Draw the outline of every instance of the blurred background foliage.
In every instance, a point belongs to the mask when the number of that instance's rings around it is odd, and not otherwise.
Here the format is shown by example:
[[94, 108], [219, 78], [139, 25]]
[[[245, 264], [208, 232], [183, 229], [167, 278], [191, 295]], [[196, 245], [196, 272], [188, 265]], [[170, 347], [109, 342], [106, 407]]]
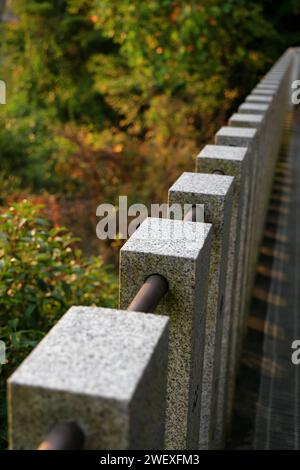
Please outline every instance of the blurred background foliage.
[[[105, 263], [112, 260], [116, 272], [119, 241], [99, 244], [96, 236], [96, 207], [102, 202], [117, 203], [119, 195], [129, 195], [129, 202], [158, 203], [165, 202], [168, 188], [183, 171], [194, 171], [194, 158], [259, 79], [285, 49], [300, 42], [300, 0], [181, 0], [51, 0], [0, 0], [0, 79], [7, 82], [7, 104], [0, 108], [0, 335], [8, 344], [8, 364], [2, 367], [0, 387], [2, 397], [5, 392], [5, 379], [40, 338], [73, 303], [113, 305], [117, 298], [116, 277]], [[5, 442], [5, 426], [0, 429], [3, 446]], [[6, 413], [4, 403], [0, 415]]]
[[[1, 51], [0, 74], [8, 83], [8, 104], [0, 109], [0, 148], [2, 169], [20, 178], [21, 187], [31, 193], [43, 195], [47, 205], [49, 194], [57, 198], [60, 220], [83, 238], [82, 248], [89, 253], [98, 252], [99, 245], [94, 234], [96, 206], [102, 202], [116, 202], [119, 194], [127, 194], [130, 200], [147, 203], [164, 202], [168, 188], [183, 170], [193, 170], [193, 159], [203, 144], [207, 143], [235, 106], [285, 48], [297, 42], [300, 0], [291, 0], [279, 2], [248, 0], [150, 0], [146, 2], [133, 0], [14, 0], [7, 3], [11, 11], [7, 21], [1, 23]], [[113, 246], [103, 247], [103, 256], [113, 256]]]

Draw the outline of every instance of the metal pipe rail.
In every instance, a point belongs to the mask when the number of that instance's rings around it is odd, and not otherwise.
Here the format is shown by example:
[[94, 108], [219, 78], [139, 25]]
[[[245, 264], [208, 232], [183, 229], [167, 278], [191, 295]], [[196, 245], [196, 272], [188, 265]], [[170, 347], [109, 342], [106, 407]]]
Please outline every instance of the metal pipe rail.
[[148, 277], [128, 307], [128, 311], [134, 311], [148, 313], [152, 313], [155, 309], [161, 300], [167, 292], [169, 287], [168, 282], [162, 275], [157, 274], [153, 274]]
[[37, 450], [80, 450], [84, 447], [85, 437], [83, 432], [76, 422], [70, 422], [68, 423], [63, 423], [56, 426], [52, 429], [46, 438], [39, 446]]

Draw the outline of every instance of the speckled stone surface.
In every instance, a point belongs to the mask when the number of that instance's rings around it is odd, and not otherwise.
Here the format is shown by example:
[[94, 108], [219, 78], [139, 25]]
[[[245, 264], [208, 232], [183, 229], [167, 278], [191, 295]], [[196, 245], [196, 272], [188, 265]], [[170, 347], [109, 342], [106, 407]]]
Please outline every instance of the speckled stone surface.
[[[243, 297], [245, 298], [244, 307], [241, 311], [241, 319], [245, 318], [245, 314], [248, 310], [250, 297], [255, 271], [258, 249], [263, 231], [265, 217], [268, 205], [268, 202], [274, 169], [274, 163], [277, 157], [284, 116], [289, 98], [290, 82], [289, 74], [286, 65], [280, 77], [274, 79], [271, 73], [260, 82], [259, 90], [263, 90], [265, 84], [275, 85], [276, 92], [270, 101], [270, 95], [261, 95], [257, 94], [249, 96], [244, 104], [240, 107], [239, 111], [247, 114], [250, 105], [259, 106], [263, 104], [269, 107], [268, 111], [264, 113], [266, 119], [263, 132], [260, 132], [257, 142], [254, 146], [257, 152], [257, 168], [255, 181], [256, 187], [253, 198], [252, 206], [254, 209], [252, 218], [253, 222], [249, 225], [255, 228], [252, 237], [251, 248], [249, 256], [249, 267], [247, 268], [249, 281], [244, 289]], [[241, 334], [239, 335], [242, 339], [242, 329], [240, 325]], [[254, 110], [250, 112], [258, 112]]]
[[273, 80], [279, 80], [281, 81], [283, 77], [284, 74], [283, 71], [273, 72], [268, 73], [265, 77], [268, 79]]
[[257, 90], [265, 89], [268, 90], [278, 90], [279, 86], [280, 86], [280, 82], [277, 83], [277, 84], [265, 82], [260, 82], [256, 87]]
[[248, 103], [243, 103], [243, 104], [239, 106], [238, 111], [239, 113], [248, 114], [260, 114], [264, 115], [267, 114], [270, 109], [270, 105], [268, 104]]
[[248, 147], [252, 145], [257, 133], [255, 129], [236, 127], [224, 126], [216, 133], [215, 140], [215, 144], [220, 145], [231, 146]]
[[281, 83], [281, 79], [277, 77], [274, 77], [266, 76], [258, 83], [263, 84], [268, 83], [275, 84], [279, 84]]
[[[257, 258], [257, 252], [262, 234], [264, 221], [268, 204], [268, 200], [271, 188], [272, 178], [274, 171], [274, 164], [278, 151], [281, 131], [283, 123], [282, 119], [284, 115], [290, 86], [289, 83], [289, 75], [287, 72], [289, 64], [288, 61], [283, 67], [275, 89], [271, 91], [266, 90], [265, 96], [263, 95], [264, 83], [268, 83], [269, 78], [273, 76], [273, 72], [260, 82], [260, 86], [257, 92], [253, 91], [252, 95], [246, 98], [247, 104], [257, 104], [262, 103], [261, 97], [265, 100], [270, 101], [270, 92], [272, 101], [273, 102], [269, 103], [270, 108], [267, 114], [263, 129], [258, 140], [258, 162], [255, 181], [256, 181], [255, 198], [254, 204], [256, 221], [256, 229], [253, 238], [252, 249], [252, 257], [251, 279], [248, 283], [249, 287], [248, 292], [253, 283], [254, 271]], [[249, 298], [250, 292], [247, 293]]]
[[[225, 175], [230, 175], [230, 172], [244, 160], [249, 150], [245, 147], [236, 147], [217, 145], [206, 145], [201, 151], [197, 157], [197, 172], [211, 173], [216, 170], [220, 170], [225, 172]], [[206, 169], [207, 167], [209, 171], [201, 171]]]
[[229, 125], [235, 127], [241, 127], [258, 128], [263, 125], [264, 121], [264, 115], [254, 114], [235, 113], [230, 117], [229, 121]]
[[[269, 105], [268, 113], [262, 114], [256, 114], [236, 113], [229, 120], [229, 125], [236, 127], [242, 126], [244, 127], [255, 128], [259, 131], [257, 135], [256, 151], [257, 159], [254, 164], [255, 166], [255, 176], [252, 181], [254, 185], [253, 190], [255, 201], [253, 201], [253, 207], [255, 212], [256, 222], [253, 226], [253, 239], [251, 251], [255, 251], [258, 247], [259, 241], [261, 234], [266, 201], [263, 197], [264, 191], [263, 189], [270, 174], [269, 168], [270, 154], [273, 139], [272, 130], [271, 112], [275, 110], [274, 106]], [[247, 106], [253, 105], [252, 103], [247, 103], [243, 106]], [[277, 93], [277, 90], [274, 94], [274, 97]], [[259, 199], [257, 194], [261, 195]]]
[[89, 307], [72, 307], [62, 318], [8, 380], [10, 433], [10, 447], [14, 449], [35, 449], [55, 424], [75, 420], [82, 428], [86, 436], [85, 449], [154, 449], [163, 448], [166, 389], [168, 334], [168, 318], [163, 316]]
[[252, 92], [253, 95], [264, 95], [275, 96], [277, 94], [278, 90], [276, 89], [260, 88], [256, 87], [258, 88], [253, 89]]
[[279, 88], [281, 84], [281, 80], [264, 80], [260, 82], [259, 85], [262, 89], [262, 87], [271, 86], [275, 86]]
[[[158, 306], [155, 312], [167, 314], [170, 319], [169, 361], [168, 372], [166, 432], [166, 449], [197, 449], [199, 436], [199, 424], [204, 345], [208, 276], [212, 230], [210, 224], [188, 222], [164, 219], [148, 218], [141, 225], [123, 247], [120, 253], [120, 303], [122, 308], [127, 308], [148, 275], [156, 273], [163, 275], [169, 283], [169, 290]], [[182, 238], [183, 231], [187, 237]]]
[[256, 207], [255, 204], [256, 194], [257, 176], [259, 165], [259, 140], [260, 134], [257, 129], [233, 127], [223, 127], [216, 135], [215, 140], [216, 144], [223, 145], [242, 146], [248, 148], [249, 154], [249, 162], [248, 166], [249, 170], [249, 187], [247, 213], [247, 222], [244, 257], [244, 267], [243, 286], [241, 292], [240, 307], [239, 305], [240, 316], [244, 316], [246, 309], [247, 296], [250, 271], [252, 248], [254, 245], [255, 232], [256, 224], [254, 224]]
[[249, 192], [248, 215], [248, 220], [247, 239], [246, 243], [248, 252], [246, 256], [245, 264], [247, 263], [250, 255], [251, 240], [253, 228], [252, 219], [253, 217], [255, 189], [259, 154], [258, 150], [259, 138], [259, 133], [258, 129], [228, 126], [229, 127], [223, 127], [216, 133], [215, 140], [215, 144], [236, 147], [247, 147], [249, 151], [249, 167], [250, 187]]
[[245, 244], [247, 224], [247, 212], [249, 193], [249, 161], [247, 148], [207, 145], [200, 153], [197, 158], [197, 172], [210, 173], [217, 169], [221, 170], [226, 175], [234, 176], [234, 187], [232, 205], [232, 219], [230, 231], [225, 299], [224, 316], [222, 338], [222, 345], [217, 413], [215, 428], [215, 447], [220, 449], [224, 446], [226, 423], [226, 415], [225, 411], [227, 406], [228, 388], [232, 389], [234, 385], [236, 366], [236, 347], [240, 313], [239, 311], [241, 299], [240, 298], [243, 281]]
[[273, 97], [271, 96], [262, 95], [254, 94], [256, 95], [252, 94], [248, 96], [247, 96], [245, 101], [251, 103], [249, 102], [256, 103], [272, 103], [273, 99]]
[[229, 237], [234, 178], [230, 176], [195, 173], [183, 173], [169, 191], [169, 204], [177, 203], [204, 204], [205, 222], [212, 223], [213, 235], [209, 275], [207, 313], [205, 339], [204, 370], [202, 385], [200, 428], [199, 449], [215, 448], [214, 426], [216, 417], [220, 368], [220, 359], [226, 285], [227, 259], [229, 247]]
[[[255, 150], [253, 153], [253, 172], [252, 176], [253, 192], [254, 197], [259, 190], [263, 175], [265, 170], [264, 166], [265, 166], [264, 162], [267, 149], [266, 135], [267, 125], [267, 117], [262, 115], [252, 114], [234, 113], [229, 120], [229, 125], [233, 127], [256, 128], [257, 132], [255, 140]], [[253, 239], [258, 236], [253, 233]], [[253, 208], [257, 207], [253, 201]], [[255, 227], [253, 227], [254, 232]]]

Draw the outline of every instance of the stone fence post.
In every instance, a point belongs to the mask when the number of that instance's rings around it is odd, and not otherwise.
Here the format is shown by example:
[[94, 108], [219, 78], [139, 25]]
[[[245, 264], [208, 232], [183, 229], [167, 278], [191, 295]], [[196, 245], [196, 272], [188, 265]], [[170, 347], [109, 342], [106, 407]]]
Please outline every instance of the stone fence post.
[[243, 284], [245, 238], [247, 227], [247, 209], [249, 194], [249, 161], [247, 148], [212, 145], [207, 145], [200, 153], [197, 158], [197, 171], [211, 174], [218, 170], [225, 175], [230, 175], [234, 176], [232, 203], [232, 212], [230, 229], [228, 259], [227, 264], [227, 278], [225, 294], [225, 300], [222, 342], [221, 349], [219, 394], [217, 404], [216, 433], [215, 440], [217, 448], [223, 448], [228, 423], [232, 413], [234, 384], [237, 365], [236, 360], [237, 356], [236, 351], [237, 339], [240, 316], [239, 310], [241, 289]]
[[82, 430], [85, 437], [85, 449], [105, 450], [114, 449], [162, 449], [164, 444], [168, 335], [168, 318], [163, 316], [89, 307], [72, 307], [48, 334], [9, 379], [8, 385], [10, 432], [10, 449], [36, 449], [54, 427], [61, 424], [75, 421]]
[[[204, 370], [202, 385], [200, 427], [199, 449], [206, 449], [216, 448], [220, 445], [216, 441], [216, 411], [221, 382], [220, 374], [221, 348], [223, 335], [227, 337], [224, 341], [228, 341], [228, 331], [224, 330], [224, 314], [231, 311], [224, 306], [226, 301], [231, 302], [226, 296], [227, 285], [226, 278], [228, 264], [230, 227], [231, 219], [233, 187], [234, 177], [214, 174], [188, 173], [183, 173], [169, 190], [169, 205], [176, 203], [193, 205], [200, 204], [204, 205], [204, 221], [212, 224], [212, 242], [209, 275], [206, 327], [202, 342], [205, 337]], [[228, 323], [226, 318], [225, 323]]]
[[242, 290], [240, 310], [242, 316], [244, 316], [249, 302], [249, 286], [252, 282], [254, 276], [250, 269], [253, 264], [251, 257], [253, 254], [251, 250], [253, 245], [254, 233], [254, 225], [253, 221], [255, 209], [255, 192], [257, 177], [258, 153], [258, 137], [256, 129], [239, 127], [222, 127], [217, 133], [215, 137], [215, 142], [217, 145], [221, 145], [237, 147], [244, 147], [248, 148], [249, 158], [249, 186], [248, 209], [247, 218], [248, 224], [246, 233], [245, 250], [245, 263], [244, 268], [246, 273], [243, 278], [244, 281]]
[[168, 281], [169, 290], [155, 311], [169, 315], [170, 320], [169, 362], [168, 369], [166, 431], [166, 449], [198, 449], [199, 427], [204, 345], [209, 262], [212, 231], [211, 225], [207, 224], [164, 219], [147, 218], [121, 249], [120, 264], [120, 306], [126, 308], [138, 291], [146, 278], [152, 274], [160, 274]]

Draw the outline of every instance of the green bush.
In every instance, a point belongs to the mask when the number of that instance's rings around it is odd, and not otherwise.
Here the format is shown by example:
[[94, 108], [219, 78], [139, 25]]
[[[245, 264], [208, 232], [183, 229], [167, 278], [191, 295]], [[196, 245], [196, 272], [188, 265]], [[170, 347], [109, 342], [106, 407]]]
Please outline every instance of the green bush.
[[[74, 247], [75, 239], [62, 228], [53, 228], [43, 216], [42, 208], [34, 206], [29, 202], [24, 200], [4, 212], [0, 216], [0, 339], [5, 342], [7, 350], [7, 364], [1, 366], [0, 395], [1, 404], [5, 403], [5, 383], [7, 378], [37, 343], [70, 306], [79, 304], [87, 306], [96, 304], [106, 307], [114, 306], [117, 295], [117, 283], [115, 278], [103, 264], [100, 257], [85, 259], [79, 250]], [[4, 424], [1, 430], [1, 446], [6, 444], [6, 432]], [[0, 421], [5, 424], [5, 405], [1, 409]]]

